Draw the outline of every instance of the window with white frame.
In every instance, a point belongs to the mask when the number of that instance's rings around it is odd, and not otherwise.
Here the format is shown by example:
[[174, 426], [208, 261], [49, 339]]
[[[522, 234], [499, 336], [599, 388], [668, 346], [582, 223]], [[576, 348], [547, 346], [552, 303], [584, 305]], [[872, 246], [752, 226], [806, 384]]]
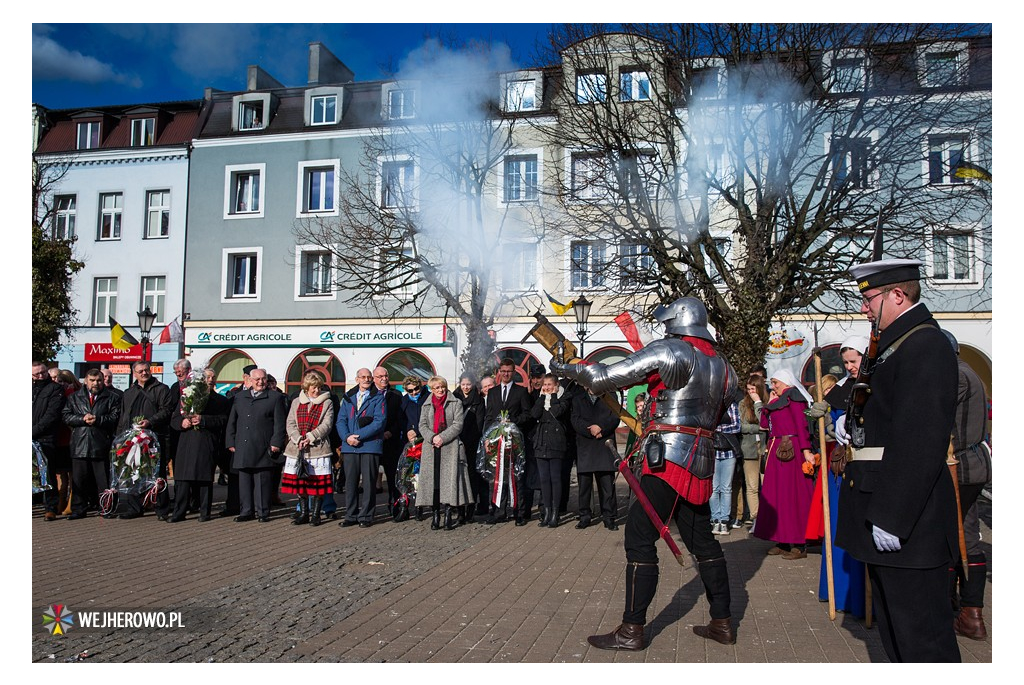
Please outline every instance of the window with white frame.
[[973, 233], [966, 231], [934, 229], [931, 234], [929, 249], [931, 277], [936, 281], [951, 283], [959, 282], [966, 283], [976, 281], [974, 265], [974, 238]]
[[502, 246], [502, 287], [505, 292], [514, 292], [535, 290], [537, 281], [537, 262], [538, 258], [537, 243], [513, 243]]
[[964, 179], [956, 176], [956, 172], [963, 162], [967, 161], [968, 138], [967, 134], [928, 135], [928, 172], [929, 184], [935, 185], [944, 184], [958, 184], [965, 183]]
[[170, 190], [165, 190], [147, 191], [147, 210], [145, 238], [166, 238], [169, 234]]
[[573, 241], [570, 245], [570, 286], [572, 290], [577, 291], [586, 289], [599, 288], [605, 286], [606, 261], [605, 257], [606, 247], [604, 241]]
[[511, 112], [520, 111], [533, 110], [537, 108], [536, 88], [536, 81], [532, 79], [525, 80], [511, 80], [506, 83], [505, 92], [505, 111]]
[[296, 249], [298, 254], [298, 276], [297, 297], [320, 297], [333, 295], [333, 255], [329, 250], [318, 248], [300, 248]]
[[336, 214], [338, 195], [337, 179], [339, 164], [337, 160], [317, 160], [300, 163], [298, 186], [302, 194], [299, 200], [298, 214]]
[[524, 202], [537, 200], [538, 194], [538, 160], [537, 155], [512, 155], [505, 158], [504, 171], [504, 202]]
[[264, 181], [266, 165], [262, 163], [253, 165], [230, 165], [225, 168], [225, 203], [224, 214], [225, 218], [235, 218], [258, 217], [263, 216]]
[[656, 177], [657, 170], [655, 153], [650, 151], [621, 153], [618, 156], [619, 190], [623, 196], [636, 199], [645, 194], [649, 197], [654, 197], [657, 188]]
[[337, 103], [338, 99], [337, 95], [321, 95], [310, 97], [310, 121], [311, 125], [320, 125], [333, 124], [337, 123]]
[[118, 279], [114, 277], [94, 278], [93, 320], [92, 326], [108, 326], [110, 317], [116, 317], [117, 303]]
[[54, 197], [54, 208], [53, 235], [54, 239], [67, 240], [72, 240], [75, 236], [76, 213], [77, 197], [74, 195], [59, 195]]
[[924, 55], [924, 82], [926, 86], [935, 87], [955, 86], [961, 82], [961, 55], [957, 50], [937, 52], [929, 52]]
[[89, 122], [81, 122], [77, 124], [77, 149], [93, 149], [99, 147], [100, 137], [100, 127], [101, 125], [99, 121], [93, 121]]
[[866, 73], [863, 57], [847, 57], [834, 59], [832, 63], [833, 75], [833, 92], [843, 93], [863, 91], [866, 85]]
[[393, 120], [412, 118], [414, 114], [415, 91], [412, 89], [392, 89], [387, 92], [387, 118]]
[[867, 189], [873, 187], [870, 153], [871, 145], [871, 139], [864, 137], [833, 137], [831, 141], [832, 148], [831, 157], [833, 183], [838, 186], [846, 185], [858, 189]]
[[620, 72], [620, 101], [645, 101], [650, 100], [650, 79], [647, 70], [631, 68]]
[[385, 286], [386, 296], [400, 298], [407, 297], [415, 293], [416, 270], [415, 265], [415, 251], [411, 245], [404, 245], [399, 253], [398, 249], [386, 248], [380, 250], [378, 268], [387, 270], [388, 276]]
[[625, 242], [620, 244], [618, 248], [619, 266], [619, 282], [622, 287], [629, 288], [641, 286], [649, 281], [654, 271], [654, 260], [648, 245], [635, 242]]
[[710, 63], [706, 62], [691, 69], [688, 80], [690, 97], [697, 99], [716, 99], [721, 97], [724, 80], [724, 61], [719, 62], [713, 59]]
[[262, 247], [252, 247], [250, 248], [227, 248], [223, 249], [222, 274], [222, 302], [235, 301], [260, 301], [261, 290]]
[[140, 312], [147, 307], [156, 315], [155, 323], [165, 323], [166, 276], [145, 276], [141, 278], [141, 295]]
[[415, 166], [413, 160], [388, 160], [381, 163], [381, 207], [389, 208], [411, 207], [415, 205], [414, 184], [414, 178]]
[[607, 197], [609, 193], [609, 163], [606, 155], [591, 153], [573, 153], [571, 160], [571, 185], [572, 197], [579, 200], [598, 199]]
[[258, 130], [264, 128], [265, 123], [264, 114], [264, 102], [262, 99], [253, 101], [241, 101], [238, 105], [238, 112], [237, 129], [241, 131], [252, 130]]
[[[711, 239], [716, 253], [721, 256], [722, 260], [727, 264], [731, 264], [732, 241], [729, 237], [712, 236]], [[716, 285], [724, 285], [724, 278], [715, 264], [709, 256], [707, 248], [702, 244], [700, 248], [706, 265], [705, 269], [711, 280]]]
[[119, 240], [121, 237], [123, 193], [104, 193], [100, 195], [100, 212], [98, 234], [98, 240]]
[[583, 104], [589, 103], [604, 102], [607, 96], [607, 75], [603, 72], [584, 72], [576, 75], [576, 94], [577, 102]]
[[150, 146], [154, 144], [155, 128], [155, 118], [151, 117], [147, 118], [141, 118], [132, 120], [131, 125], [131, 146], [135, 147]]

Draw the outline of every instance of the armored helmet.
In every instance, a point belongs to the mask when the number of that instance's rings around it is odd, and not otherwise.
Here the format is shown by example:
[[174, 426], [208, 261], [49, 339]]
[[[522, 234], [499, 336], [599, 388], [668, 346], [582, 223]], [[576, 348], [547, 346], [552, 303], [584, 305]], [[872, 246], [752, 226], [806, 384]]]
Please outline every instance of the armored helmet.
[[943, 333], [950, 343], [956, 353], [959, 354], [959, 344], [956, 338], [952, 333], [945, 329], [941, 329]]
[[653, 313], [654, 318], [663, 324], [667, 333], [682, 336], [691, 336], [701, 338], [713, 342], [717, 342], [708, 329], [708, 321], [707, 310], [701, 301], [693, 297], [682, 297], [667, 305], [660, 305], [656, 307]]

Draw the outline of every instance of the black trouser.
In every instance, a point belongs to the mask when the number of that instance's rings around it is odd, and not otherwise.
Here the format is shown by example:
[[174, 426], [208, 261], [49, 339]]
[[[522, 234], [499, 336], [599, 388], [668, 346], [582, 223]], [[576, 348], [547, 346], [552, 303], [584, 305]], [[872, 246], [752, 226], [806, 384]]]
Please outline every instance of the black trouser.
[[72, 499], [71, 506], [72, 514], [85, 514], [91, 504], [99, 504], [99, 493], [109, 488], [109, 461], [105, 459], [72, 459]]
[[562, 461], [562, 481], [561, 492], [559, 500], [559, 513], [564, 514], [567, 512], [570, 495], [571, 485], [571, 474], [575, 461], [575, 456], [571, 449], [566, 453], [566, 457]]
[[965, 578], [962, 560], [958, 558], [951, 573], [952, 596], [954, 610], [958, 611], [960, 607], [984, 607], [984, 593], [987, 577], [987, 559], [981, 541], [977, 500], [985, 484], [968, 485], [960, 484], [959, 489], [968, 566], [968, 572]]
[[276, 467], [268, 468], [247, 468], [239, 469], [238, 476], [238, 485], [240, 505], [240, 515], [245, 516], [254, 515], [261, 518], [269, 516], [273, 483], [273, 478]]
[[[683, 499], [665, 482], [654, 476], [643, 476], [641, 480], [642, 490], [663, 522], [673, 518], [686, 549], [696, 557], [698, 568], [710, 606], [709, 615], [714, 619], [729, 618], [731, 600], [726, 563], [720, 543], [711, 530], [709, 503], [695, 505]], [[646, 624], [646, 611], [656, 592], [658, 573], [658, 557], [656, 544], [661, 535], [638, 501], [634, 501], [629, 510], [625, 528], [624, 543], [627, 561], [627, 594], [623, 623]]]
[[[381, 455], [376, 453], [343, 453], [343, 467], [345, 475], [345, 520], [366, 523], [372, 523], [376, 502], [376, 481]], [[361, 483], [363, 489], [362, 496], [357, 492]]]
[[581, 520], [590, 520], [592, 516], [591, 506], [593, 486], [593, 481], [596, 477], [598, 485], [600, 510], [602, 519], [606, 522], [613, 522], [617, 516], [617, 500], [614, 485], [615, 471], [600, 471], [596, 472], [578, 473], [579, 495], [579, 514]]
[[562, 463], [565, 459], [557, 458], [540, 458], [536, 460], [543, 507], [549, 510], [553, 507], [557, 509], [562, 487]]
[[184, 518], [190, 507], [190, 501], [194, 498], [199, 500], [199, 516], [205, 519], [210, 517], [212, 501], [212, 481], [197, 481], [175, 480], [175, 498], [173, 518], [178, 519]]
[[228, 480], [225, 504], [224, 510], [228, 513], [239, 514], [240, 508], [239, 481], [239, 475], [238, 471], [229, 468], [227, 472]]
[[383, 467], [388, 489], [388, 503], [390, 507], [401, 495], [397, 487], [397, 470], [401, 447], [385, 446], [383, 454], [381, 456], [381, 466]]
[[961, 658], [950, 614], [948, 576], [948, 565], [944, 564], [933, 569], [908, 569], [867, 564], [873, 596], [873, 604], [885, 652], [892, 662], [934, 663], [939, 662], [960, 662]]

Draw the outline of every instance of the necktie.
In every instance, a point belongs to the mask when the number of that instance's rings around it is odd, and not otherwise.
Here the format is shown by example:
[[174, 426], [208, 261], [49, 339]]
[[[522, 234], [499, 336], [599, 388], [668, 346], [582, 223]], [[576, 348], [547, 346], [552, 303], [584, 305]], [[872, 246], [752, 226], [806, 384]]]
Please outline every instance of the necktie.
[[506, 403], [508, 395], [508, 385], [503, 384], [502, 389], [503, 387], [502, 394], [502, 404]]
[[357, 394], [357, 411], [360, 410], [364, 400], [364, 394], [365, 393], [361, 392]]
[[89, 396], [90, 407], [94, 406], [95, 399], [95, 395], [94, 395], [90, 393]]

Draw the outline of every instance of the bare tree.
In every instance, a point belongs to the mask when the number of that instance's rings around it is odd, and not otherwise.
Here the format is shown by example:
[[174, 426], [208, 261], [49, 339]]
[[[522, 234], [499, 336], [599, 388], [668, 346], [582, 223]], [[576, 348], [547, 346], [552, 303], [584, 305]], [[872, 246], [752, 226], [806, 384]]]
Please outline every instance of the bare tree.
[[[986, 28], [945, 25], [689, 24], [627, 26], [622, 32], [608, 32], [604, 26], [567, 25], [552, 32], [550, 60], [557, 53], [563, 64], [556, 123], [540, 125], [545, 136], [572, 157], [556, 178], [565, 216], [551, 228], [578, 237], [597, 224], [606, 243], [626, 247], [604, 252], [606, 260], [582, 259], [574, 267], [599, 273], [620, 272], [612, 296], [653, 305], [687, 294], [702, 298], [732, 360], [742, 369], [764, 358], [770, 320], [800, 311], [847, 311], [855, 307], [856, 291], [837, 285], [849, 282], [847, 268], [871, 255], [870, 235], [880, 224], [886, 241], [886, 257], [920, 256], [924, 245], [940, 251], [947, 237], [974, 236], [983, 255], [990, 231], [987, 193], [953, 173], [967, 159], [988, 159], [991, 129], [990, 40], [966, 41]], [[974, 306], [989, 293], [986, 282], [969, 294]], [[940, 46], [931, 60], [921, 46]]]

